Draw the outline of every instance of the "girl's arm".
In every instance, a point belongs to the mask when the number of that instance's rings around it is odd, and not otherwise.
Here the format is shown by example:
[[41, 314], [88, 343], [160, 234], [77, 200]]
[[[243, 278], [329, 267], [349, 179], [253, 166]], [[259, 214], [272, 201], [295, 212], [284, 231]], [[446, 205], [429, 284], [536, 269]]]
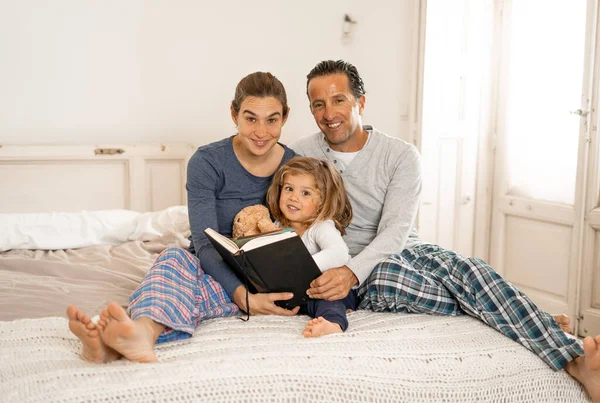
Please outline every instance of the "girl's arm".
[[343, 266], [349, 261], [349, 250], [339, 231], [331, 220], [314, 224], [312, 237], [319, 248], [320, 251], [312, 255], [313, 258], [322, 272], [332, 268]]

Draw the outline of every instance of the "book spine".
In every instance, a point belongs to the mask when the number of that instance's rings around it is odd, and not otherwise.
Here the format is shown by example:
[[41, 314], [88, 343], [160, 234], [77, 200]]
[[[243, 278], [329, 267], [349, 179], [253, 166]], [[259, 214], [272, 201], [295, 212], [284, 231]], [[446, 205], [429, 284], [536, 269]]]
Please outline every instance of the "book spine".
[[[244, 274], [244, 283], [246, 290], [246, 312], [247, 316], [246, 319], [241, 320], [248, 321], [250, 317], [249, 288], [249, 284], [250, 286], [248, 274], [245, 269], [244, 266], [244, 260], [246, 260], [245, 255], [243, 250], [240, 250], [240, 255], [243, 264], [239, 265], [241, 270]], [[234, 260], [238, 263], [236, 258], [234, 256]]]

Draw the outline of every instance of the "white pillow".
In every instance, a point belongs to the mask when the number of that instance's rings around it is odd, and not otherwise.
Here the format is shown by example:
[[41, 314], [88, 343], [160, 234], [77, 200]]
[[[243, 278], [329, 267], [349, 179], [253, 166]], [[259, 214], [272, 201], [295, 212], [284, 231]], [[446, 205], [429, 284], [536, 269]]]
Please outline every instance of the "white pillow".
[[175, 206], [162, 211], [151, 213], [142, 213], [126, 210], [84, 211], [76, 213], [42, 213], [20, 214], [0, 214], [0, 252], [12, 249], [43, 249], [47, 250], [77, 248], [88, 246], [108, 244], [117, 244], [132, 240], [152, 240], [170, 231], [189, 236], [189, 224], [187, 216], [187, 206]]
[[173, 206], [161, 211], [156, 212], [142, 213], [137, 219], [137, 224], [135, 230], [129, 235], [128, 240], [134, 240], [149, 241], [157, 238], [168, 232], [180, 234], [187, 238], [190, 234], [190, 230], [187, 207], [185, 206]]

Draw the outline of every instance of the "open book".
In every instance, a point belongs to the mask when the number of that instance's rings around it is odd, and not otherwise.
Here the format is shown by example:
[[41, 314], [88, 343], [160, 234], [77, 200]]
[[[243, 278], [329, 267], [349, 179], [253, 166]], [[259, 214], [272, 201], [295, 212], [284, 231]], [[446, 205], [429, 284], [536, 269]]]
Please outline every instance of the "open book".
[[276, 302], [280, 306], [289, 309], [308, 302], [309, 298], [306, 293], [311, 281], [322, 274], [321, 272], [301, 239], [291, 228], [244, 238], [228, 238], [209, 228], [204, 231], [215, 248], [232, 269], [242, 278], [246, 279], [254, 287], [254, 291], [261, 292], [292, 292], [295, 296], [290, 300]]

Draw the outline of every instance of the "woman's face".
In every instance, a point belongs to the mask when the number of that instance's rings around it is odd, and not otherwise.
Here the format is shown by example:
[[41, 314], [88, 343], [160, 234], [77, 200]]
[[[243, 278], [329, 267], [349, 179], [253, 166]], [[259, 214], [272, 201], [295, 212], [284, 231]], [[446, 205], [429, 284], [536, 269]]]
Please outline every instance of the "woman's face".
[[241, 146], [248, 152], [256, 156], [261, 156], [267, 154], [277, 143], [281, 135], [281, 130], [287, 119], [287, 112], [285, 118], [283, 115], [283, 108], [281, 102], [277, 99], [273, 97], [259, 97], [249, 96], [244, 99], [240, 106], [238, 115], [231, 107], [231, 114], [234, 122], [238, 127], [238, 133]]

